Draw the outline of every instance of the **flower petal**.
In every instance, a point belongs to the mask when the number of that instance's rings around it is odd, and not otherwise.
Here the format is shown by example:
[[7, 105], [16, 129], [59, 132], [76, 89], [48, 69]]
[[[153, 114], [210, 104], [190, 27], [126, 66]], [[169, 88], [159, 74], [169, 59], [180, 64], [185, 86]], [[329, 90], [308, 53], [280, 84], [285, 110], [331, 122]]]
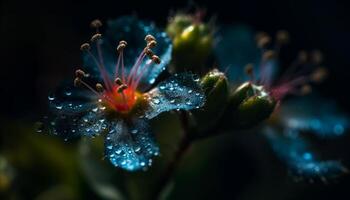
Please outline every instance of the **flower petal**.
[[277, 156], [287, 164], [293, 174], [294, 175], [303, 178], [303, 177], [312, 179], [315, 178], [319, 178], [322, 180], [326, 180], [326, 178], [331, 178], [343, 174], [348, 170], [343, 166], [341, 162], [334, 160], [321, 160], [317, 154], [318, 153], [313, 152], [311, 148], [309, 143], [302, 138], [297, 130], [290, 129], [286, 129], [282, 134], [276, 129], [271, 127], [267, 127], [264, 132]]
[[249, 78], [245, 72], [245, 66], [250, 63], [254, 65], [254, 77], [263, 81], [264, 84], [270, 84], [273, 80], [276, 74], [278, 68], [278, 64], [277, 60], [273, 59], [266, 62], [262, 68], [261, 63], [261, 50], [258, 49], [255, 42], [255, 31], [251, 27], [242, 25], [234, 25], [223, 27], [219, 33], [218, 32], [220, 40], [216, 46], [215, 51], [214, 51], [217, 58], [222, 71], [226, 71], [230, 81], [235, 84], [237, 84], [248, 80]]
[[112, 123], [112, 127], [106, 137], [105, 142], [105, 154], [110, 160], [113, 165], [117, 166], [129, 171], [134, 171], [142, 169], [145, 169], [152, 164], [152, 157], [159, 154], [159, 149], [157, 145], [154, 140], [153, 136], [150, 131], [147, 121], [138, 119], [128, 123], [124, 121], [120, 121]]
[[[103, 54], [103, 58], [105, 66], [111, 77], [115, 75], [116, 65], [118, 57], [116, 50], [119, 41], [124, 40], [128, 43], [126, 48], [124, 50], [124, 55], [125, 73], [128, 75], [136, 60], [146, 45], [144, 37], [149, 34], [153, 35], [156, 39], [157, 45], [153, 50], [155, 54], [159, 56], [161, 60], [161, 64], [152, 64], [144, 74], [140, 82], [144, 90], [150, 85], [154, 83], [159, 74], [163, 71], [170, 61], [172, 49], [172, 44], [166, 33], [159, 30], [153, 23], [137, 19], [135, 16], [125, 16], [114, 20], [108, 21], [106, 34], [104, 35], [101, 43], [101, 47]], [[85, 67], [86, 66], [90, 69], [87, 71], [96, 77], [100, 76], [98, 68], [92, 58], [88, 54], [84, 54], [83, 58]], [[92, 51], [94, 55], [98, 56], [96, 45], [92, 45]], [[148, 59], [144, 59], [142, 66], [145, 66]], [[140, 67], [138, 73], [139, 75], [143, 67]]]
[[205, 101], [205, 96], [199, 84], [199, 78], [191, 73], [184, 73], [180, 74], [176, 74], [168, 79], [160, 83], [157, 87], [146, 93], [149, 101], [149, 106], [146, 112], [145, 117], [150, 119], [156, 116], [160, 113], [176, 109], [190, 110], [196, 108], [203, 106]]
[[340, 112], [335, 103], [331, 101], [326, 101], [326, 100], [316, 96], [304, 97], [306, 98], [290, 101], [285, 102], [281, 110], [281, 118], [286, 127], [303, 131], [307, 131], [321, 137], [335, 137], [343, 135], [349, 126], [349, 120], [345, 113]]
[[44, 128], [47, 128], [49, 132], [53, 134], [58, 135], [66, 139], [78, 136], [93, 136], [98, 134], [106, 128], [103, 112], [102, 112], [101, 108], [97, 107], [97, 98], [86, 91], [80, 88], [70, 87], [60, 87], [53, 95], [49, 95], [49, 106], [50, 111], [48, 116], [44, 118]]

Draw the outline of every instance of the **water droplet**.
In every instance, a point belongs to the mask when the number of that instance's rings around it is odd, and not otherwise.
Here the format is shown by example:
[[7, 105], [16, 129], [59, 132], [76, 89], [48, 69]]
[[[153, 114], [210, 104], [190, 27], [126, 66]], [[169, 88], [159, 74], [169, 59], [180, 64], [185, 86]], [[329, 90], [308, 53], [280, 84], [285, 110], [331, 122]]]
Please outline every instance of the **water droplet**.
[[53, 95], [49, 95], [48, 98], [48, 100], [52, 101], [56, 99], [55, 98]]
[[71, 96], [72, 92], [71, 91], [67, 91], [66, 90], [65, 95], [70, 96]]
[[97, 112], [98, 110], [97, 106], [96, 108], [93, 108], [92, 110], [93, 112]]
[[107, 149], [112, 150], [113, 146], [111, 145], [109, 145], [108, 144]]
[[115, 153], [119, 155], [120, 153], [121, 155], [122, 150], [118, 149], [120, 150], [116, 150]]
[[141, 149], [141, 147], [136, 147], [135, 150], [135, 152], [139, 152]]
[[163, 85], [162, 84], [159, 88], [162, 90], [164, 90], [166, 87]]
[[191, 94], [193, 91], [194, 90], [188, 90], [188, 94]]
[[170, 87], [169, 90], [172, 91], [174, 90], [174, 87]]
[[170, 100], [170, 103], [175, 103], [175, 102], [174, 98], [173, 100]]
[[160, 100], [158, 98], [154, 98], [153, 101], [153, 103], [158, 104], [160, 103]]
[[145, 162], [141, 162], [140, 164], [141, 166], [145, 166]]
[[64, 107], [62, 105], [56, 105], [56, 109], [60, 110]]
[[132, 135], [133, 134], [135, 134], [139, 131], [136, 129], [135, 129], [131, 130]]

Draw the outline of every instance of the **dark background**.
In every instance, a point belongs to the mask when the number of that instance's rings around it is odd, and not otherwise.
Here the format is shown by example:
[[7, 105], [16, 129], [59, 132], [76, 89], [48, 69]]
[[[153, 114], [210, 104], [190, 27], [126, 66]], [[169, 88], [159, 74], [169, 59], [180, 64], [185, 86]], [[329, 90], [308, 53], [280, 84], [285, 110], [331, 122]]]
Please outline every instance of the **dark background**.
[[[0, 86], [1, 98], [0, 120], [2, 124], [12, 120], [33, 120], [46, 110], [46, 94], [65, 78], [73, 78], [72, 68], [81, 64], [79, 45], [89, 37], [91, 31], [88, 25], [92, 19], [98, 18], [103, 21], [123, 15], [136, 13], [139, 17], [155, 21], [160, 26], [165, 26], [170, 10], [182, 9], [189, 5], [188, 1], [120, 1], [116, 0], [107, 2], [95, 1], [74, 2], [70, 1], [46, 1], [40, 2], [12, 0], [3, 0], [0, 4], [0, 28], [1, 82]], [[287, 29], [292, 36], [291, 51], [296, 53], [298, 49], [320, 49], [325, 55], [325, 64], [331, 73], [328, 80], [320, 86], [322, 95], [336, 100], [340, 108], [348, 112], [350, 111], [350, 98], [348, 86], [350, 61], [349, 57], [350, 37], [350, 28], [348, 18], [349, 4], [338, 1], [321, 1], [317, 0], [303, 1], [286, 0], [282, 1], [251, 1], [247, 0], [229, 1], [197, 1], [197, 5], [207, 9], [207, 16], [217, 15], [217, 25], [224, 24], [241, 23], [249, 25], [256, 29], [272, 33], [280, 29]], [[281, 164], [274, 160], [271, 170], [278, 170], [273, 175], [273, 181], [282, 180], [281, 188], [272, 188], [265, 185], [272, 184], [267, 176], [262, 184], [267, 188], [258, 199], [283, 199], [289, 197], [288, 193], [282, 192], [292, 192], [295, 199], [349, 199], [350, 176], [333, 181], [327, 185], [321, 183], [309, 184], [303, 183], [297, 184], [287, 178], [283, 166], [277, 167]], [[228, 154], [231, 159], [223, 160], [222, 169], [217, 175], [222, 177], [221, 181], [213, 184], [218, 186], [214, 187], [213, 193], [221, 193], [228, 198], [236, 198], [235, 193], [241, 190], [249, 190], [250, 180], [254, 178], [255, 163], [232, 148]], [[338, 141], [339, 145], [335, 152], [345, 156], [344, 160], [348, 159], [348, 154], [350, 141], [348, 136]], [[205, 181], [210, 181], [210, 176], [202, 175]]]

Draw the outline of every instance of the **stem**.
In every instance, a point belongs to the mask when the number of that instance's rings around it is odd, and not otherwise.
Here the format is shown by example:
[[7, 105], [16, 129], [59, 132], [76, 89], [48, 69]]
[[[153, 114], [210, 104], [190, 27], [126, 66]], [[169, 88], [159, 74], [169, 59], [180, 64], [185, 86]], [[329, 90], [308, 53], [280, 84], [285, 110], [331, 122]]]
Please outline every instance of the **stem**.
[[188, 115], [186, 111], [181, 111], [180, 116], [180, 118], [183, 130], [183, 134], [182, 139], [181, 139], [177, 150], [174, 155], [173, 159], [169, 162], [159, 180], [155, 188], [156, 188], [153, 194], [151, 199], [159, 199], [161, 193], [168, 184], [172, 177], [178, 165], [188, 149], [191, 145], [193, 141], [191, 137], [190, 138], [189, 128], [190, 130], [189, 124]]

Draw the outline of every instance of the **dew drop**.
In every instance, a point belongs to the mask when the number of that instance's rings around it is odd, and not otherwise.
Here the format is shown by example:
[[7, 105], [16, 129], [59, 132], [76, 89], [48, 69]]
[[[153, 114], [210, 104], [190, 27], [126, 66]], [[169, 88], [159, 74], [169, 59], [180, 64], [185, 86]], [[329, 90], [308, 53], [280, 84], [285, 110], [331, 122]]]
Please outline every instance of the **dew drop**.
[[153, 103], [158, 104], [160, 103], [160, 100], [158, 98], [154, 98], [153, 101]]
[[132, 135], [133, 134], [135, 134], [139, 131], [136, 129], [135, 129], [131, 130]]
[[53, 95], [49, 95], [48, 98], [48, 100], [52, 101], [56, 99], [55, 98]]
[[162, 90], [164, 90], [166, 87], [163, 85], [162, 84], [159, 88]]
[[60, 110], [64, 107], [62, 105], [56, 105], [56, 109]]
[[66, 91], [65, 94], [67, 96], [71, 96], [72, 92], [70, 91]]

